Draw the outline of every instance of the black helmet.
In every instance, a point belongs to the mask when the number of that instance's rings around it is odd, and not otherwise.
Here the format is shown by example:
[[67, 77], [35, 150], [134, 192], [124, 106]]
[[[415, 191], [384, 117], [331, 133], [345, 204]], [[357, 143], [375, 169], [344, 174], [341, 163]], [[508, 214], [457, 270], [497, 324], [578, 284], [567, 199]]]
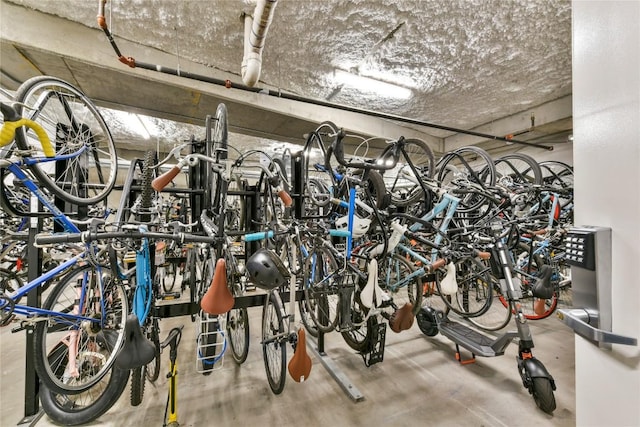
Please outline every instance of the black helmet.
[[257, 286], [268, 290], [283, 285], [290, 277], [290, 273], [281, 260], [274, 252], [268, 249], [261, 248], [254, 253], [247, 261], [246, 266], [246, 270], [249, 274], [249, 280]]
[[426, 335], [432, 337], [438, 334], [439, 331], [436, 317], [439, 313], [431, 307], [422, 307], [416, 316], [417, 323], [420, 330]]

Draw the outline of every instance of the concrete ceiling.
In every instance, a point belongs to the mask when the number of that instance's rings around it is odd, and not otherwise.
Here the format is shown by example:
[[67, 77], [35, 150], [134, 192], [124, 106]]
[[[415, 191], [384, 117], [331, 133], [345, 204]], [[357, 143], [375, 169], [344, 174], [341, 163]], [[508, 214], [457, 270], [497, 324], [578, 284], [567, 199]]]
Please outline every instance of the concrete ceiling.
[[[45, 74], [58, 76], [77, 85], [99, 105], [153, 116], [154, 142], [143, 141], [114, 114], [107, 119], [120, 145], [143, 146], [157, 144], [165, 148], [202, 129], [184, 124], [201, 125], [206, 114], [213, 114], [219, 101], [228, 104], [232, 137], [239, 145], [278, 141], [302, 144], [304, 134], [326, 119], [360, 134], [396, 138], [401, 135], [424, 138], [438, 153], [463, 145], [480, 143], [493, 150], [505, 147], [504, 143], [433, 128], [425, 123], [498, 135], [514, 134], [519, 139], [549, 144], [564, 144], [571, 129], [571, 2], [564, 0], [279, 0], [266, 40], [261, 77], [257, 87], [333, 104], [380, 113], [382, 117], [311, 104], [121, 65], [95, 20], [99, 0], [0, 0], [0, 85], [11, 89], [30, 76]], [[243, 13], [253, 14], [254, 3], [240, 0], [110, 0], [106, 7], [106, 20], [124, 56], [212, 79], [242, 84], [240, 70], [243, 54]], [[346, 70], [410, 89], [410, 99], [401, 99], [337, 82], [335, 70]]]

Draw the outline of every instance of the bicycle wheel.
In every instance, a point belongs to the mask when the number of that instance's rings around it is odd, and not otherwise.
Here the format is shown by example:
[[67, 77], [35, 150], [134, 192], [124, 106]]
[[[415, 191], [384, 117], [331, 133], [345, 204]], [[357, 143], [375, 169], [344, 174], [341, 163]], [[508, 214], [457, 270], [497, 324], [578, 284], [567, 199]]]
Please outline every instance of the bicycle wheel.
[[130, 402], [131, 406], [139, 406], [143, 399], [146, 380], [145, 375], [145, 371], [144, 367], [137, 367], [131, 370], [131, 381], [130, 398]]
[[512, 311], [507, 308], [501, 303], [506, 300], [502, 294], [499, 284], [495, 278], [491, 277], [493, 288], [492, 301], [489, 307], [489, 309], [479, 316], [473, 317], [466, 319], [473, 325], [483, 330], [490, 331], [497, 331], [502, 329], [508, 325], [511, 320], [512, 315]]
[[340, 331], [343, 338], [349, 347], [358, 352], [366, 352], [370, 350], [371, 346], [373, 331], [375, 331], [379, 323], [376, 315], [369, 316], [369, 309], [362, 305], [358, 291], [357, 290], [351, 303], [351, 321], [352, 327], [347, 330]]
[[285, 334], [285, 326], [283, 316], [283, 309], [282, 302], [277, 290], [270, 291], [265, 301], [262, 316], [262, 340], [263, 356], [267, 378], [271, 389], [274, 394], [280, 394], [284, 389], [286, 377], [286, 346], [288, 342], [288, 338]]
[[164, 264], [165, 271], [164, 269], [164, 274], [161, 281], [164, 293], [171, 293], [175, 286], [177, 278], [177, 269], [178, 267], [175, 262], [170, 261]]
[[223, 215], [221, 209], [226, 201], [226, 189], [227, 185], [226, 181], [222, 180], [217, 170], [218, 163], [226, 159], [228, 155], [227, 149], [228, 137], [227, 108], [225, 104], [222, 103], [217, 106], [215, 117], [212, 124], [211, 119], [207, 116], [207, 139], [206, 154], [216, 160], [216, 164], [207, 162], [206, 169], [206, 174], [204, 182], [205, 200], [208, 204], [207, 209], [214, 209], [215, 215]]
[[[494, 162], [486, 151], [478, 147], [471, 146], [460, 148], [446, 154], [440, 160], [437, 165], [437, 178], [443, 189], [465, 188], [471, 185], [485, 188], [494, 186], [496, 182], [496, 174]], [[486, 197], [475, 193], [468, 193], [462, 197], [457, 209], [457, 213], [471, 214], [476, 213], [475, 217], [479, 217], [484, 213], [489, 202]]]
[[153, 317], [151, 322], [145, 329], [146, 338], [155, 346], [155, 357], [149, 364], [145, 365], [145, 376], [149, 381], [153, 383], [159, 378], [161, 361], [161, 351], [159, 334], [160, 330], [158, 318]]
[[338, 322], [339, 297], [333, 275], [338, 269], [337, 263], [332, 253], [327, 248], [315, 248], [310, 252], [303, 265], [303, 281], [304, 291], [303, 310], [308, 319], [301, 315], [304, 324], [309, 318], [312, 324], [306, 328], [317, 335], [318, 331], [328, 333], [335, 329]]
[[[468, 257], [455, 261], [456, 269], [457, 292], [450, 298], [443, 298], [444, 303], [448, 306], [450, 310], [461, 316], [468, 318], [473, 317], [480, 316], [488, 310], [493, 299], [493, 288], [489, 273], [491, 269], [475, 258]], [[443, 295], [441, 287], [440, 280], [436, 282], [440, 294]]]
[[411, 303], [413, 307], [413, 314], [416, 315], [421, 308], [422, 298], [422, 290], [418, 280], [418, 276], [408, 279], [407, 278], [415, 271], [415, 267], [404, 257], [398, 254], [391, 256], [385, 257], [379, 266], [380, 275], [379, 277], [383, 278], [381, 285], [382, 289], [388, 292], [392, 298], [394, 303], [400, 308], [407, 303]]
[[[517, 269], [513, 272], [520, 273], [519, 277], [522, 287], [522, 295], [519, 300], [522, 311], [528, 320], [540, 320], [548, 317], [556, 310], [558, 302], [558, 286], [552, 282], [554, 286], [554, 291], [552, 297], [543, 300], [533, 296], [532, 289], [536, 279], [537, 274], [545, 262], [541, 256], [537, 255], [533, 255], [532, 261], [529, 262], [531, 252], [530, 246], [520, 241], [514, 250], [514, 256]], [[504, 307], [509, 307], [508, 300], [502, 295], [500, 301]]]
[[[43, 126], [55, 148], [56, 162], [33, 163], [29, 167], [41, 184], [63, 200], [78, 205], [92, 205], [106, 198], [115, 185], [117, 170], [117, 158], [115, 146], [109, 130], [104, 120], [92, 101], [79, 90], [70, 84], [58, 78], [46, 76], [38, 76], [25, 81], [17, 90], [15, 96], [18, 114], [35, 121]], [[21, 149], [34, 148], [36, 158], [44, 157], [42, 149], [33, 132], [22, 126], [16, 130], [16, 144]]]
[[[250, 330], [248, 310], [244, 308], [232, 308], [227, 314], [227, 334], [232, 353], [233, 358], [236, 363], [241, 364], [245, 362], [248, 355], [250, 339]], [[232, 255], [227, 255], [227, 268], [228, 282], [231, 286], [232, 295], [236, 298], [243, 296], [244, 284], [243, 286], [244, 275], [240, 273], [236, 258]]]
[[[70, 272], [55, 286], [43, 304], [43, 308], [60, 313], [73, 313], [89, 318], [100, 319], [100, 322], [73, 321], [59, 316], [51, 315], [48, 321], [38, 322], [34, 334], [34, 364], [39, 377], [51, 391], [64, 394], [76, 394], [87, 390], [98, 382], [111, 369], [124, 339], [124, 326], [128, 310], [127, 296], [124, 287], [113, 279], [98, 267], [85, 265]], [[48, 356], [61, 342], [65, 344], [55, 357]]]
[[542, 171], [537, 161], [531, 156], [521, 153], [513, 153], [502, 156], [495, 161], [496, 175], [496, 182], [500, 183], [508, 187], [515, 185], [522, 186], [541, 185], [543, 181]]
[[247, 308], [232, 308], [227, 314], [227, 327], [229, 343], [232, 351], [233, 358], [236, 363], [241, 364], [245, 362], [248, 355], [250, 335], [248, 312]]
[[49, 390], [44, 383], [40, 383], [39, 394], [40, 402], [44, 411], [51, 420], [59, 424], [67, 426], [85, 425], [97, 419], [110, 409], [118, 400], [127, 387], [129, 376], [129, 370], [122, 370], [114, 366], [100, 381], [82, 393], [72, 395], [56, 393]]
[[0, 268], [0, 292], [7, 294], [14, 292], [23, 286], [23, 281], [20, 275], [13, 271], [4, 268]]
[[142, 189], [140, 196], [138, 210], [138, 220], [143, 223], [149, 223], [152, 219], [152, 213], [153, 199], [155, 192], [152, 187], [151, 184], [154, 178], [155, 173], [155, 169], [153, 168], [157, 162], [156, 153], [154, 150], [146, 150], [143, 161], [141, 183]]
[[[424, 141], [417, 139], [407, 139], [399, 143], [401, 144], [402, 157], [392, 171], [384, 173], [394, 179], [389, 187], [389, 191], [391, 195], [391, 201], [395, 206], [402, 207], [415, 204], [421, 200], [425, 200], [426, 196], [419, 183], [421, 180], [433, 178], [436, 164], [434, 155], [432, 150]], [[395, 146], [393, 144], [386, 148], [380, 158], [384, 158], [385, 154], [391, 150], [395, 150]]]
[[529, 213], [534, 214], [538, 213], [540, 206], [537, 190], [533, 187], [543, 184], [543, 177], [541, 169], [537, 161], [530, 156], [522, 153], [513, 153], [501, 157], [495, 161], [496, 175], [496, 182], [501, 186], [513, 192], [515, 197], [513, 201], [515, 215], [520, 215]]

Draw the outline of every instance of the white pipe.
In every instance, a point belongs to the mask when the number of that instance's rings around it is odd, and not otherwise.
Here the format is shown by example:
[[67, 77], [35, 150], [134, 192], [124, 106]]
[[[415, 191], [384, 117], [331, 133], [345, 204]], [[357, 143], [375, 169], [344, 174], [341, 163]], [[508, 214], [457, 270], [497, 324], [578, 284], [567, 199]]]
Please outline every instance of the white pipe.
[[250, 86], [254, 86], [258, 81], [260, 76], [262, 59], [261, 57], [269, 25], [271, 24], [276, 4], [278, 0], [258, 0], [254, 13], [253, 18], [246, 14], [245, 18], [244, 56], [241, 69], [242, 78], [245, 85]]

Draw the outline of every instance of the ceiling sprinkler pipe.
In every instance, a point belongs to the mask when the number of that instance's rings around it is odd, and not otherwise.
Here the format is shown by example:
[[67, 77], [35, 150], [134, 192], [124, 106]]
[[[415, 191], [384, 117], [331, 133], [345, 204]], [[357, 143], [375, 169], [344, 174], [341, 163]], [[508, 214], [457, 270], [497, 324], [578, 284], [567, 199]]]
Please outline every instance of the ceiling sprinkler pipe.
[[244, 84], [253, 87], [258, 81], [261, 73], [262, 53], [267, 33], [273, 17], [277, 0], [258, 0], [253, 17], [246, 15], [245, 18], [244, 57], [242, 62], [241, 73]]

